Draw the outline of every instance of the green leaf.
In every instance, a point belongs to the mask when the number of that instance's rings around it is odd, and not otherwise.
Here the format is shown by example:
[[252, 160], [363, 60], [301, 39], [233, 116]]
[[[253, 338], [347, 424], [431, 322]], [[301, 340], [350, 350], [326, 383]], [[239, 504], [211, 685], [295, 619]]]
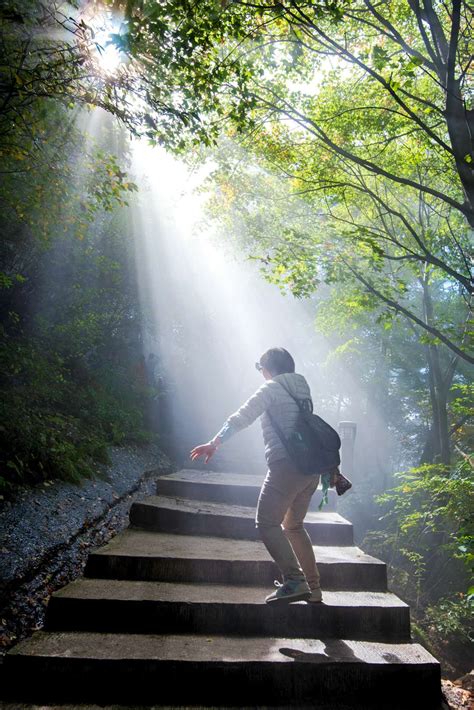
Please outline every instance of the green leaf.
[[378, 70], [382, 70], [387, 64], [389, 60], [389, 56], [387, 51], [382, 47], [375, 45], [372, 51], [372, 56], [374, 65]]

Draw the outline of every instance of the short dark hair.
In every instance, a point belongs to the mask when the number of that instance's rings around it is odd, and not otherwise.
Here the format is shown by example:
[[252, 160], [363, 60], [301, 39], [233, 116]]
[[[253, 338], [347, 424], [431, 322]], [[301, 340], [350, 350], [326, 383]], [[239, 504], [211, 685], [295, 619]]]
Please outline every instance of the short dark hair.
[[283, 348], [278, 347], [272, 348], [264, 352], [259, 361], [261, 366], [264, 367], [273, 375], [295, 372], [295, 362], [289, 352]]

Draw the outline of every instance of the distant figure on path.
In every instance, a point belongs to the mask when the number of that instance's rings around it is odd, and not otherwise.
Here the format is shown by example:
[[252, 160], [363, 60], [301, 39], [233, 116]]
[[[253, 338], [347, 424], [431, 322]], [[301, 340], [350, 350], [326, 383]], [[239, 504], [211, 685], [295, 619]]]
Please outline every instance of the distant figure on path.
[[271, 407], [271, 413], [286, 438], [291, 433], [299, 412], [298, 406], [291, 394], [299, 400], [311, 398], [310, 388], [303, 375], [295, 373], [295, 363], [289, 352], [282, 348], [271, 348], [265, 352], [255, 365], [267, 381], [230, 417], [210, 442], [194, 447], [189, 454], [192, 460], [206, 455], [205, 464], [209, 461], [221, 443], [252, 423], [261, 415], [261, 420], [268, 470], [259, 495], [256, 513], [256, 526], [264, 544], [283, 574], [283, 584], [275, 582], [277, 589], [265, 599], [266, 603], [305, 600], [313, 602], [322, 602], [320, 579], [311, 540], [303, 524], [311, 498], [319, 483], [320, 474], [302, 475], [291, 461], [284, 446], [272, 424], [266, 410]]
[[142, 388], [147, 385], [147, 378], [146, 363], [144, 355], [142, 354], [134, 365], [133, 368], [133, 374], [135, 379], [135, 383], [138, 387]]
[[157, 383], [157, 379], [156, 368], [158, 363], [158, 359], [155, 353], [151, 352], [148, 356], [145, 364], [147, 380], [149, 387], [155, 387]]

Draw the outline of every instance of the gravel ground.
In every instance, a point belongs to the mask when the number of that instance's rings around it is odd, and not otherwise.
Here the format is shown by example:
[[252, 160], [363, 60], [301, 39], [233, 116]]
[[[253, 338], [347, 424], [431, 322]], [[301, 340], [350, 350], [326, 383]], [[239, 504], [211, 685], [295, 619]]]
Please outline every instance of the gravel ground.
[[165, 455], [154, 447], [145, 448], [113, 448], [110, 452], [111, 463], [99, 469], [100, 478], [84, 480], [80, 485], [59, 481], [47, 481], [37, 486], [20, 489], [14, 500], [2, 503], [0, 510], [0, 661], [9, 648], [42, 626], [48, 601], [51, 594], [82, 574], [91, 549], [102, 546], [113, 536], [128, 526], [128, 512], [133, 501], [155, 494], [157, 477], [165, 473], [176, 469]]
[[474, 697], [472, 692], [473, 686], [473, 671], [454, 683], [448, 680], [442, 680], [442, 689], [449, 708], [449, 710], [473, 710], [474, 706]]

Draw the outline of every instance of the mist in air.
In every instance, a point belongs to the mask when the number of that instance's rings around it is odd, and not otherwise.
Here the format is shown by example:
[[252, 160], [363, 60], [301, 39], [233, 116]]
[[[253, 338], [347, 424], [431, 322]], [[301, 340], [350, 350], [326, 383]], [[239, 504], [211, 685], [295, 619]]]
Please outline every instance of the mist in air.
[[[299, 299], [281, 293], [278, 287], [265, 281], [256, 263], [235, 252], [225, 234], [216, 234], [204, 215], [205, 194], [195, 192], [204, 178], [202, 172], [191, 173], [185, 165], [162, 150], [138, 141], [133, 144], [132, 175], [140, 190], [132, 218], [139, 284], [146, 325], [144, 335], [145, 356], [155, 353], [168, 391], [160, 402], [171, 422], [174, 453], [182, 467], [205, 467], [203, 458], [192, 464], [188, 452], [195, 445], [209, 441], [225, 422], [264, 381], [254, 364], [269, 347], [284, 347], [294, 356], [297, 372], [305, 376], [311, 388], [315, 411], [336, 427], [341, 420], [355, 420], [358, 426], [355, 455], [356, 466], [360, 469], [365, 465], [359, 453], [367, 448], [363, 440], [383, 439], [384, 423], [359, 391], [349, 373], [331, 365], [330, 375], [325, 363], [332, 346], [314, 327], [315, 299]], [[206, 467], [211, 470], [227, 470], [264, 475], [266, 468], [260, 423], [257, 422], [235, 435], [222, 446]], [[377, 452], [368, 455], [371, 465]], [[359, 421], [364, 410], [364, 422]]]

